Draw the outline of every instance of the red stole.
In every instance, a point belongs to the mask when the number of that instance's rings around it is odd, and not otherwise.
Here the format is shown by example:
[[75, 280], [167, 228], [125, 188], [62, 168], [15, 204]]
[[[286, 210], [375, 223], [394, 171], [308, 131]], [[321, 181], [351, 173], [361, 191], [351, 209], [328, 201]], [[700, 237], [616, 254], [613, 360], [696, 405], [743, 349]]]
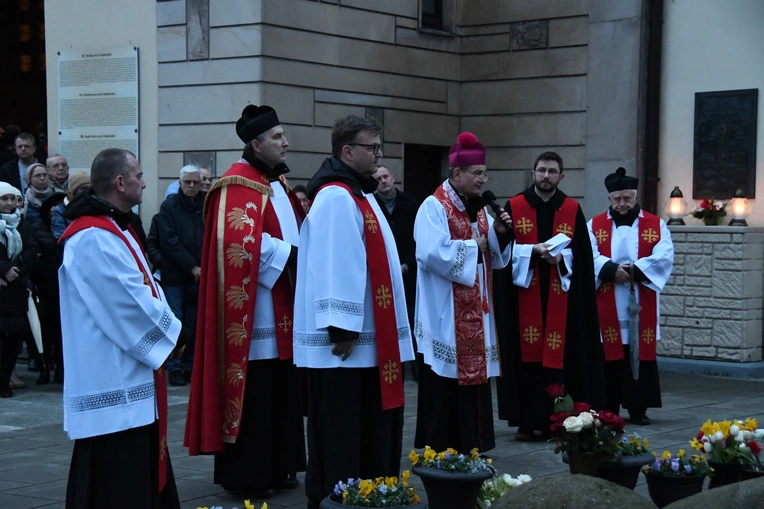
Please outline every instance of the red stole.
[[[600, 330], [602, 335], [605, 360], [612, 361], [624, 359], [621, 330], [618, 317], [614, 282], [602, 282], [597, 291], [597, 301], [599, 313]], [[639, 314], [639, 360], [656, 361], [657, 324], [657, 295], [655, 291], [640, 283], [636, 283], [641, 310]], [[650, 256], [654, 247], [660, 240], [660, 218], [643, 210], [639, 220], [638, 259]], [[612, 256], [612, 243], [613, 221], [607, 212], [592, 218], [592, 231], [597, 241], [599, 253], [609, 258]]]
[[[282, 238], [278, 220], [268, 198], [273, 192], [265, 175], [248, 164], [236, 162], [214, 186], [207, 195], [205, 206], [205, 231], [202, 258], [194, 364], [184, 441], [191, 455], [223, 452], [223, 443], [235, 443], [240, 429], [244, 391], [256, 301], [262, 234], [264, 230], [277, 238]], [[280, 359], [291, 359], [292, 305], [292, 290], [288, 272], [284, 272], [272, 289]], [[304, 217], [300, 207], [295, 209], [296, 197], [289, 191], [290, 200], [299, 220]]]
[[364, 219], [366, 256], [373, 296], [375, 301], [374, 310], [374, 319], [382, 403], [383, 411], [405, 405], [401, 370], [401, 366], [397, 323], [391, 273], [383, 235], [376, 214], [367, 199], [356, 196], [347, 184], [340, 182], [332, 182], [321, 187], [336, 186], [345, 189], [355, 201]]
[[[67, 228], [61, 237], [59, 243], [81, 231], [92, 227], [104, 229], [118, 236], [127, 246], [135, 260], [137, 265], [143, 276], [143, 281], [150, 289], [154, 298], [159, 299], [152, 276], [148, 274], [138, 255], [121, 230], [109, 219], [105, 216], [83, 216], [74, 220]], [[167, 392], [167, 385], [164, 375], [164, 367], [154, 371], [154, 376], [156, 391], [156, 401], [158, 414], [159, 436], [159, 451], [158, 458], [159, 462], [158, 477], [160, 493], [167, 483], [167, 404], [168, 399]], [[132, 226], [128, 226], [128, 230], [139, 246], [141, 245]]]
[[[563, 291], [561, 278], [556, 267], [550, 266], [550, 275], [547, 305], [546, 322], [542, 323], [542, 307], [540, 285], [537, 275], [540, 263], [546, 263], [537, 258], [533, 269], [535, 273], [528, 288], [518, 287], [520, 348], [522, 363], [541, 362], [544, 368], [563, 369], [566, 334], [568, 292]], [[517, 244], [539, 244], [536, 209], [529, 205], [523, 194], [509, 200], [514, 220], [513, 226]], [[578, 203], [567, 197], [560, 208], [554, 212], [553, 234], [563, 233], [572, 239], [574, 237]]]
[[[477, 271], [475, 275], [475, 283], [470, 287], [452, 281], [454, 300], [454, 319], [458, 381], [458, 385], [478, 385], [488, 383], [484, 322], [484, 314], [489, 312], [487, 296], [491, 290], [491, 259], [489, 249], [482, 253], [485, 272], [486, 288], [485, 296], [481, 294]], [[433, 195], [445, 209], [452, 240], [471, 240], [473, 232], [470, 219], [466, 210], [459, 210], [452, 201], [443, 184], [437, 188]], [[483, 236], [488, 236], [488, 223], [485, 208], [478, 211], [477, 220], [478, 233]]]

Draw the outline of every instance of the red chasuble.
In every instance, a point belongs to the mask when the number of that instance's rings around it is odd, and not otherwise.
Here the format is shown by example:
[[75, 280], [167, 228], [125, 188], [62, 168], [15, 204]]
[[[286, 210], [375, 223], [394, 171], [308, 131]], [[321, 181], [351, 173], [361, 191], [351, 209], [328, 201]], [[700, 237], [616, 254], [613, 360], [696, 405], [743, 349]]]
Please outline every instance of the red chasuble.
[[[519, 329], [521, 341], [521, 358], [523, 363], [542, 362], [543, 367], [563, 370], [566, 335], [568, 292], [563, 291], [561, 278], [556, 267], [550, 266], [550, 275], [546, 319], [546, 323], [542, 323], [542, 309], [540, 285], [537, 276], [540, 263], [548, 263], [536, 257], [535, 265], [531, 265], [534, 272], [529, 288], [518, 287], [519, 315]], [[539, 244], [536, 210], [528, 204], [525, 196], [521, 194], [511, 199], [510, 204], [514, 220], [513, 226], [517, 244]], [[574, 200], [566, 197], [560, 209], [555, 211], [553, 229], [554, 234], [562, 233], [573, 239], [578, 205]]]
[[[190, 455], [222, 453], [224, 443], [235, 443], [240, 429], [244, 391], [256, 301], [262, 235], [264, 231], [276, 238], [282, 239], [277, 216], [269, 199], [273, 191], [265, 174], [245, 163], [235, 163], [209, 191], [205, 204], [205, 229], [200, 280], [195, 358], [184, 441]], [[276, 335], [279, 359], [292, 359], [293, 289], [286, 269], [272, 289], [276, 326]], [[294, 193], [289, 190], [288, 194], [299, 223], [305, 215]]]
[[[105, 216], [83, 216], [74, 220], [67, 228], [59, 240], [61, 242], [79, 232], [92, 227], [104, 229], [118, 236], [127, 246], [135, 260], [137, 265], [143, 276], [143, 281], [151, 290], [153, 298], [160, 298], [155, 287], [156, 283], [146, 270], [138, 255], [121, 230], [109, 219]], [[164, 368], [160, 367], [154, 374], [159, 431], [159, 446], [158, 491], [161, 492], [167, 483], [167, 383], [164, 376]], [[138, 245], [141, 245], [132, 226], [128, 226], [128, 230]]]
[[[624, 356], [622, 344], [621, 330], [618, 317], [614, 282], [602, 282], [597, 291], [600, 329], [602, 337], [605, 361], [622, 360]], [[640, 283], [636, 284], [641, 309], [639, 316], [639, 360], [656, 361], [657, 321], [657, 295], [655, 291]], [[638, 258], [650, 256], [654, 247], [660, 241], [660, 221], [659, 217], [642, 210], [643, 217], [639, 217]], [[612, 256], [612, 243], [613, 221], [607, 212], [592, 218], [592, 231], [597, 241], [600, 254], [609, 258]]]
[[351, 190], [349, 186], [341, 182], [332, 182], [321, 187], [337, 186], [345, 189], [354, 200], [364, 218], [366, 255], [374, 302], [374, 319], [382, 404], [383, 411], [405, 405], [398, 338], [398, 331], [394, 300], [391, 272], [383, 236], [377, 216], [367, 199], [357, 197]]
[[[459, 385], [478, 385], [488, 383], [484, 323], [483, 314], [489, 312], [487, 295], [492, 294], [491, 263], [490, 251], [486, 250], [483, 254], [483, 261], [485, 269], [486, 295], [481, 295], [477, 271], [475, 275], [475, 283], [469, 287], [452, 281], [453, 297], [458, 381]], [[452, 201], [442, 184], [433, 195], [441, 204], [445, 210], [452, 239], [465, 241], [472, 239], [472, 226], [467, 210], [460, 211]], [[485, 208], [478, 211], [477, 220], [478, 231], [482, 237], [488, 235], [488, 223]]]

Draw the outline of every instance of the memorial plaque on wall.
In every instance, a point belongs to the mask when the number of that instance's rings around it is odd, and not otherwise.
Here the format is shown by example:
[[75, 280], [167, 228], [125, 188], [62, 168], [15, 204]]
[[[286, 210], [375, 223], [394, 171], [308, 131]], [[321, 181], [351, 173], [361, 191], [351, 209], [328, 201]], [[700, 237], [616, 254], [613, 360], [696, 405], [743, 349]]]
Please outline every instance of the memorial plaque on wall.
[[694, 152], [693, 165], [693, 199], [703, 199], [707, 198], [730, 199], [737, 189], [741, 187], [748, 198], [755, 198], [757, 119], [758, 89], [699, 93], [695, 94]]
[[138, 130], [139, 115], [138, 88], [138, 48], [130, 46], [118, 49], [89, 51], [71, 50], [58, 52], [59, 142], [59, 152], [67, 158], [71, 171], [82, 170], [89, 171], [95, 156], [103, 149], [115, 147], [129, 150], [139, 157]]

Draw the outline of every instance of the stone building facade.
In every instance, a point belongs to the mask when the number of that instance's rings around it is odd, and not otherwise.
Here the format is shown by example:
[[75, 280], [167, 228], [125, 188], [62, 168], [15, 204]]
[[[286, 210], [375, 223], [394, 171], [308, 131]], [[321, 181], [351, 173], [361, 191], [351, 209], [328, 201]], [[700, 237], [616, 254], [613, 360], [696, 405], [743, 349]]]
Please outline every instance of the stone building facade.
[[[241, 145], [232, 127], [246, 103], [267, 103], [278, 110], [292, 148], [288, 160], [295, 183], [305, 183], [330, 150], [330, 131], [335, 118], [343, 114], [374, 115], [384, 124], [384, 161], [408, 191], [417, 175], [427, 171], [427, 182], [437, 182], [445, 168], [443, 154], [462, 130], [473, 131], [487, 147], [492, 190], [501, 198], [513, 195], [525, 187], [535, 155], [546, 150], [558, 150], [565, 162], [567, 176], [562, 186], [569, 195], [589, 202], [585, 189], [593, 190], [592, 213], [606, 206], [600, 188], [603, 176], [621, 164], [635, 173], [637, 166], [641, 36], [643, 32], [642, 1], [622, 0], [617, 3], [593, 0], [514, 2], [496, 0], [442, 1], [444, 29], [438, 31], [421, 26], [422, 0], [174, 0], [157, 3], [157, 42], [159, 66], [159, 176], [167, 185], [184, 162], [194, 161], [215, 166], [219, 175], [240, 155]], [[434, 156], [421, 160], [422, 152], [435, 148]], [[608, 102], [586, 100], [590, 97], [606, 97]], [[592, 47], [603, 57], [590, 58]]]

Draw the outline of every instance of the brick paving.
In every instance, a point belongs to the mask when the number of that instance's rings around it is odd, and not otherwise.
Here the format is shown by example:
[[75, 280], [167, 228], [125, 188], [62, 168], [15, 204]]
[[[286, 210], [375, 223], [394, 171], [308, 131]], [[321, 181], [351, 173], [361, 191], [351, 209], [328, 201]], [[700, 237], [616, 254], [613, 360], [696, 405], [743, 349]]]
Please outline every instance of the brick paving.
[[[63, 508], [72, 444], [62, 430], [61, 385], [34, 386], [35, 374], [20, 366], [19, 372], [29, 388], [17, 390], [13, 398], [0, 400], [0, 509]], [[764, 424], [764, 381], [752, 381], [673, 374], [662, 374], [664, 408], [650, 411], [653, 425], [645, 427], [627, 426], [627, 433], [637, 432], [649, 439], [652, 450], [688, 448], [688, 440], [697, 433], [700, 424], [708, 418], [714, 419], [756, 417]], [[212, 482], [212, 457], [189, 457], [182, 443], [188, 393], [188, 387], [170, 387], [169, 423], [170, 451], [183, 509], [192, 509], [216, 505], [229, 509], [235, 506], [243, 508], [243, 501], [227, 494]], [[516, 476], [524, 472], [535, 478], [550, 475], [567, 475], [567, 468], [552, 451], [553, 447], [545, 442], [521, 443], [513, 441], [514, 428], [509, 428], [501, 421], [495, 420], [497, 447], [489, 454], [498, 470]], [[416, 384], [408, 380], [405, 385], [407, 400], [401, 468], [409, 468], [408, 453], [413, 445], [416, 405]], [[267, 502], [270, 509], [307, 507], [303, 485], [295, 490], [279, 493]], [[635, 492], [648, 496], [642, 475]], [[418, 478], [412, 475], [412, 485], [421, 488]]]

